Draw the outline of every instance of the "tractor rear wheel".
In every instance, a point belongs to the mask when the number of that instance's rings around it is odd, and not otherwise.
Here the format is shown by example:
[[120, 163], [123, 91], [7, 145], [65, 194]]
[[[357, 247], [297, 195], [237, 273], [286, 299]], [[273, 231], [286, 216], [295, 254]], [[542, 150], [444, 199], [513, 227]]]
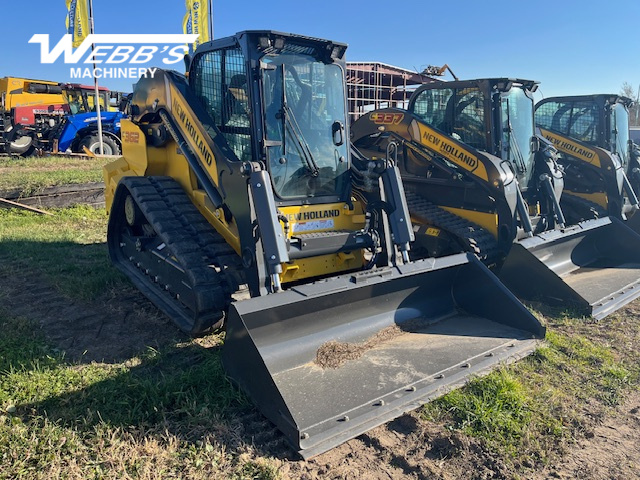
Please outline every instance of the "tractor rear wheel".
[[25, 156], [29, 156], [35, 150], [33, 138], [27, 135], [25, 136], [21, 136], [10, 142], [10, 153]]
[[[88, 136], [82, 139], [79, 145], [79, 153], [83, 152], [85, 147], [92, 153], [96, 155], [100, 155], [100, 146], [99, 137], [97, 134]], [[119, 143], [110, 136], [103, 135], [103, 151], [104, 155], [120, 155], [121, 153]]]

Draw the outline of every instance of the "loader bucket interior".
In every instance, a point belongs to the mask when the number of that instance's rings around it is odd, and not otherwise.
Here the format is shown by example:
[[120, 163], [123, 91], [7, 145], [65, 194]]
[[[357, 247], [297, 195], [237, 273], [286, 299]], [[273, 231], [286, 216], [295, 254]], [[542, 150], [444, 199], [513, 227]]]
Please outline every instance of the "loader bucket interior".
[[585, 314], [600, 319], [640, 296], [640, 236], [619, 220], [609, 217], [587, 221], [561, 231], [550, 231], [515, 243], [498, 276], [507, 287], [520, 297], [531, 300], [539, 300], [552, 305], [570, 305], [578, 308]]
[[228, 376], [245, 391], [257, 406], [283, 433], [305, 459], [318, 454], [408, 411], [464, 383], [471, 376], [487, 372], [501, 362], [518, 358], [532, 352], [538, 339], [544, 337], [544, 327], [497, 279], [487, 268], [472, 255], [462, 254], [438, 259], [429, 259], [401, 266], [343, 276], [232, 304], [228, 318], [223, 360]]
[[632, 215], [628, 216], [628, 220], [624, 223], [635, 232], [640, 234], [640, 212], [636, 212]]

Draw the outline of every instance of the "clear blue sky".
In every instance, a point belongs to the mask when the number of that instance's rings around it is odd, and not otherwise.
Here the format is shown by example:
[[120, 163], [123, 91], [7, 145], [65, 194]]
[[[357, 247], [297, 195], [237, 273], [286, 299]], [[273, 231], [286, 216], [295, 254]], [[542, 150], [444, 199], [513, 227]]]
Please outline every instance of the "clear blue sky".
[[[561, 0], [532, 2], [467, 0], [406, 2], [370, 0], [331, 1], [275, 0], [214, 0], [214, 34], [217, 38], [247, 29], [271, 29], [331, 39], [348, 43], [347, 59], [354, 61], [379, 61], [409, 69], [421, 70], [426, 66], [448, 64], [460, 79], [499, 76], [516, 77], [538, 80], [543, 96], [591, 93], [619, 93], [624, 81], [637, 88], [640, 81], [639, 42], [640, 2], [629, 0], [588, 1]], [[56, 44], [65, 31], [64, 22], [66, 11], [64, 0], [5, 1], [2, 7], [4, 45], [0, 65], [0, 77], [10, 75], [69, 82], [69, 67], [60, 60], [54, 65], [40, 65], [39, 45], [27, 43], [34, 33], [50, 34], [52, 43]], [[182, 33], [184, 2], [180, 0], [94, 0], [96, 33]], [[131, 80], [104, 80], [103, 84], [111, 89], [131, 91]]]

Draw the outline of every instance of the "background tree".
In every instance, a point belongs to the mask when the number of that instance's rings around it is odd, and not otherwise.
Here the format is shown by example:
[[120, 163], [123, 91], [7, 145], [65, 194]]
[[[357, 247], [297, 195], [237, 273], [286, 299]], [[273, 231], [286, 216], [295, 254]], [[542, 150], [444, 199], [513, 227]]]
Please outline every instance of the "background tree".
[[630, 83], [624, 82], [621, 88], [620, 94], [634, 100], [635, 104], [629, 109], [630, 123], [633, 126], [640, 125], [640, 120], [639, 116], [640, 112], [640, 105], [638, 105], [638, 101], [640, 93], [640, 90], [636, 91]]

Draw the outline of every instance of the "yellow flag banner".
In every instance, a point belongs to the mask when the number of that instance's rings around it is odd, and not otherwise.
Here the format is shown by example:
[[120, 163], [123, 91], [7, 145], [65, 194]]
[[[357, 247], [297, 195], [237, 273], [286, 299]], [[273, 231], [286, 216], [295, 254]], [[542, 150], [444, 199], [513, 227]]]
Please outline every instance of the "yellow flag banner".
[[86, 0], [65, 0], [68, 12], [66, 19], [66, 25], [67, 33], [72, 35], [74, 48], [78, 48], [89, 33], [90, 29], [87, 4]]
[[209, 5], [207, 0], [186, 0], [186, 13], [183, 22], [183, 32], [186, 34], [195, 34], [199, 35], [194, 44], [189, 46], [192, 53], [199, 45], [209, 41], [210, 40], [209, 31]]
[[[186, 0], [186, 11], [185, 15], [183, 19], [183, 34], [193, 34], [193, 29], [191, 11], [191, 0]], [[189, 53], [193, 53], [194, 47], [192, 44], [187, 44], [189, 51]]]

